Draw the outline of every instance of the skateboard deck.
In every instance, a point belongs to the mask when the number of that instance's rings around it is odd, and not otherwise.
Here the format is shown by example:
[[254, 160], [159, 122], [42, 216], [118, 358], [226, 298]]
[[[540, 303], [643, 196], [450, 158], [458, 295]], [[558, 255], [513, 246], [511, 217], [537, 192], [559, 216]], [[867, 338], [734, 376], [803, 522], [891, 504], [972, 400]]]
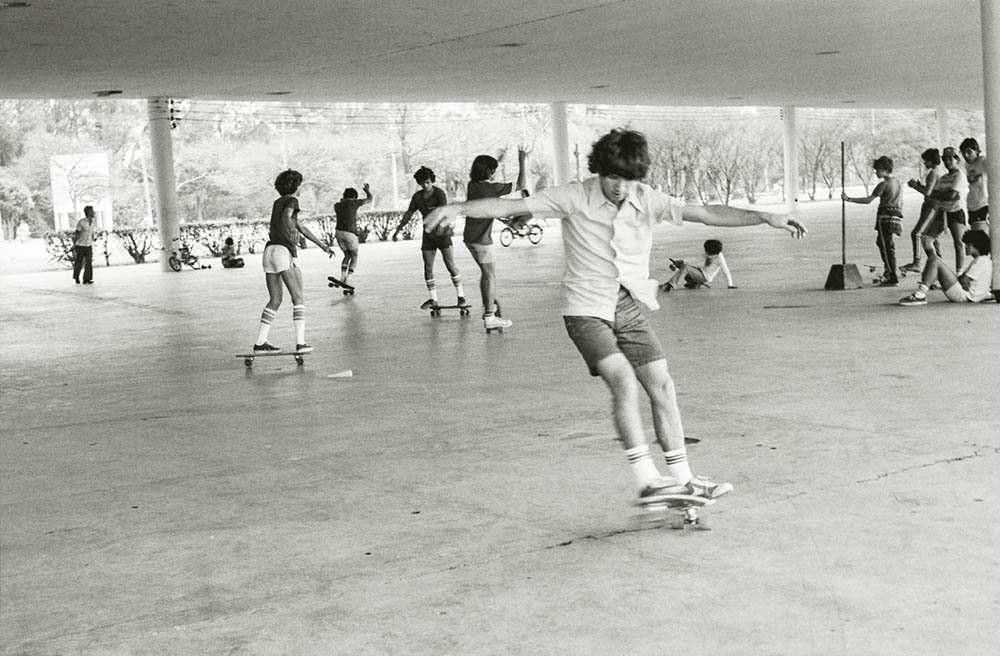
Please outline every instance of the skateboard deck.
[[331, 288], [335, 287], [339, 287], [343, 289], [343, 293], [346, 297], [346, 295], [354, 295], [356, 289], [351, 285], [345, 283], [339, 279], [332, 276], [328, 276], [328, 286]]
[[460, 316], [469, 316], [471, 306], [467, 305], [459, 305], [441, 305], [433, 306], [429, 309], [431, 317], [436, 317], [441, 315], [441, 310], [454, 309], [458, 309]]
[[636, 499], [632, 504], [641, 508], [643, 512], [639, 517], [641, 527], [666, 525], [673, 529], [680, 529], [689, 528], [703, 530], [710, 530], [706, 520], [697, 513], [699, 509], [716, 503], [715, 499], [692, 495], [682, 494], [660, 494]]
[[252, 367], [254, 359], [258, 357], [293, 356], [298, 365], [303, 365], [305, 356], [313, 352], [311, 351], [300, 352], [298, 351], [280, 351], [276, 352], [253, 353], [237, 354], [235, 357], [244, 359], [244, 363], [247, 368]]

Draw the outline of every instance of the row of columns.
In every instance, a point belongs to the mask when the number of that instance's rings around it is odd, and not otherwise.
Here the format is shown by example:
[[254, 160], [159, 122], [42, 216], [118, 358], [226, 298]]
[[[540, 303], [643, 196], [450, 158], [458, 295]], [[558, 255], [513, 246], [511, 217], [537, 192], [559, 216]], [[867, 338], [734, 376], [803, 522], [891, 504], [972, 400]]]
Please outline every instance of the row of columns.
[[[988, 193], [995, 206], [1000, 206], [1000, 176], [997, 172], [1000, 160], [1000, 7], [1000, 3], [982, 0], [980, 4], [984, 79], [985, 149], [989, 161]], [[176, 186], [171, 133], [170, 101], [166, 98], [150, 98], [147, 106], [152, 150], [153, 172], [156, 188], [157, 227], [162, 248], [167, 249], [179, 235]], [[783, 107], [782, 111], [784, 152], [784, 187], [788, 212], [796, 212], [798, 200], [798, 157], [795, 107]], [[570, 180], [570, 145], [566, 102], [553, 102], [551, 108], [555, 185], [564, 184]], [[939, 142], [942, 147], [949, 145], [948, 110], [938, 110], [937, 127]], [[1000, 228], [994, 217], [991, 235], [991, 246], [993, 261], [1000, 264]], [[992, 288], [1000, 291], [1000, 266], [994, 266]], [[160, 257], [161, 269], [169, 270], [168, 257]]]

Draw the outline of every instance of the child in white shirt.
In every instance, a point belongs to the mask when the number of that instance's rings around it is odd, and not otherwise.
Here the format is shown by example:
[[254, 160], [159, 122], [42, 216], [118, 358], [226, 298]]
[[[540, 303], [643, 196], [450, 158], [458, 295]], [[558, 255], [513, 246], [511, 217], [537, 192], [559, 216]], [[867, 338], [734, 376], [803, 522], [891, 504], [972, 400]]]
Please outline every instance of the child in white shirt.
[[702, 266], [694, 266], [687, 264], [682, 260], [672, 261], [671, 269], [677, 269], [671, 280], [663, 284], [659, 288], [661, 292], [667, 292], [679, 285], [681, 280], [685, 280], [685, 287], [691, 289], [701, 286], [709, 287], [708, 283], [712, 282], [720, 271], [725, 275], [728, 288], [735, 289], [732, 276], [722, 251], [722, 242], [713, 238], [704, 242], [705, 260]]
[[965, 254], [972, 258], [968, 265], [957, 275], [931, 250], [928, 261], [917, 289], [914, 293], [900, 300], [899, 304], [905, 306], [927, 305], [927, 291], [934, 282], [939, 282], [941, 288], [949, 301], [960, 303], [970, 302], [975, 303], [985, 301], [992, 297], [991, 288], [993, 265], [990, 255], [990, 238], [985, 232], [977, 230], [969, 230], [962, 235], [962, 241], [965, 245]]

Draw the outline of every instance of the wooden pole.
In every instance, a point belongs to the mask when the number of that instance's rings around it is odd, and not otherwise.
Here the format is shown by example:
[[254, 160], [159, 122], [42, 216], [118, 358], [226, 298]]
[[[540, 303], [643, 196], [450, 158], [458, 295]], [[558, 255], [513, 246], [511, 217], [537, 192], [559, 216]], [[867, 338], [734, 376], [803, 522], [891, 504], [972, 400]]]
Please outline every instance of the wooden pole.
[[843, 198], [843, 194], [846, 193], [845, 189], [846, 185], [845, 178], [846, 163], [845, 152], [845, 142], [841, 141], [841, 169], [842, 191], [842, 265], [846, 265], [846, 202]]

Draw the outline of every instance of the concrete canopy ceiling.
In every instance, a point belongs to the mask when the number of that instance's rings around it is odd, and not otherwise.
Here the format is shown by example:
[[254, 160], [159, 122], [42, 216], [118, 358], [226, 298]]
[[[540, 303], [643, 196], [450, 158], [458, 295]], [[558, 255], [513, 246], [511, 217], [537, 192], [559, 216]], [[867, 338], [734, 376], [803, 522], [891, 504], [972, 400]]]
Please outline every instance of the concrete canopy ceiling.
[[950, 108], [979, 110], [983, 107], [980, 8], [976, 0], [568, 0], [473, 2], [469, 0], [373, 0], [366, 2], [327, 0], [162, 0], [30, 0], [26, 3], [0, 2], [0, 98], [88, 98], [103, 90], [121, 90], [123, 99], [162, 96], [203, 99], [356, 102], [553, 102], [604, 104]]

